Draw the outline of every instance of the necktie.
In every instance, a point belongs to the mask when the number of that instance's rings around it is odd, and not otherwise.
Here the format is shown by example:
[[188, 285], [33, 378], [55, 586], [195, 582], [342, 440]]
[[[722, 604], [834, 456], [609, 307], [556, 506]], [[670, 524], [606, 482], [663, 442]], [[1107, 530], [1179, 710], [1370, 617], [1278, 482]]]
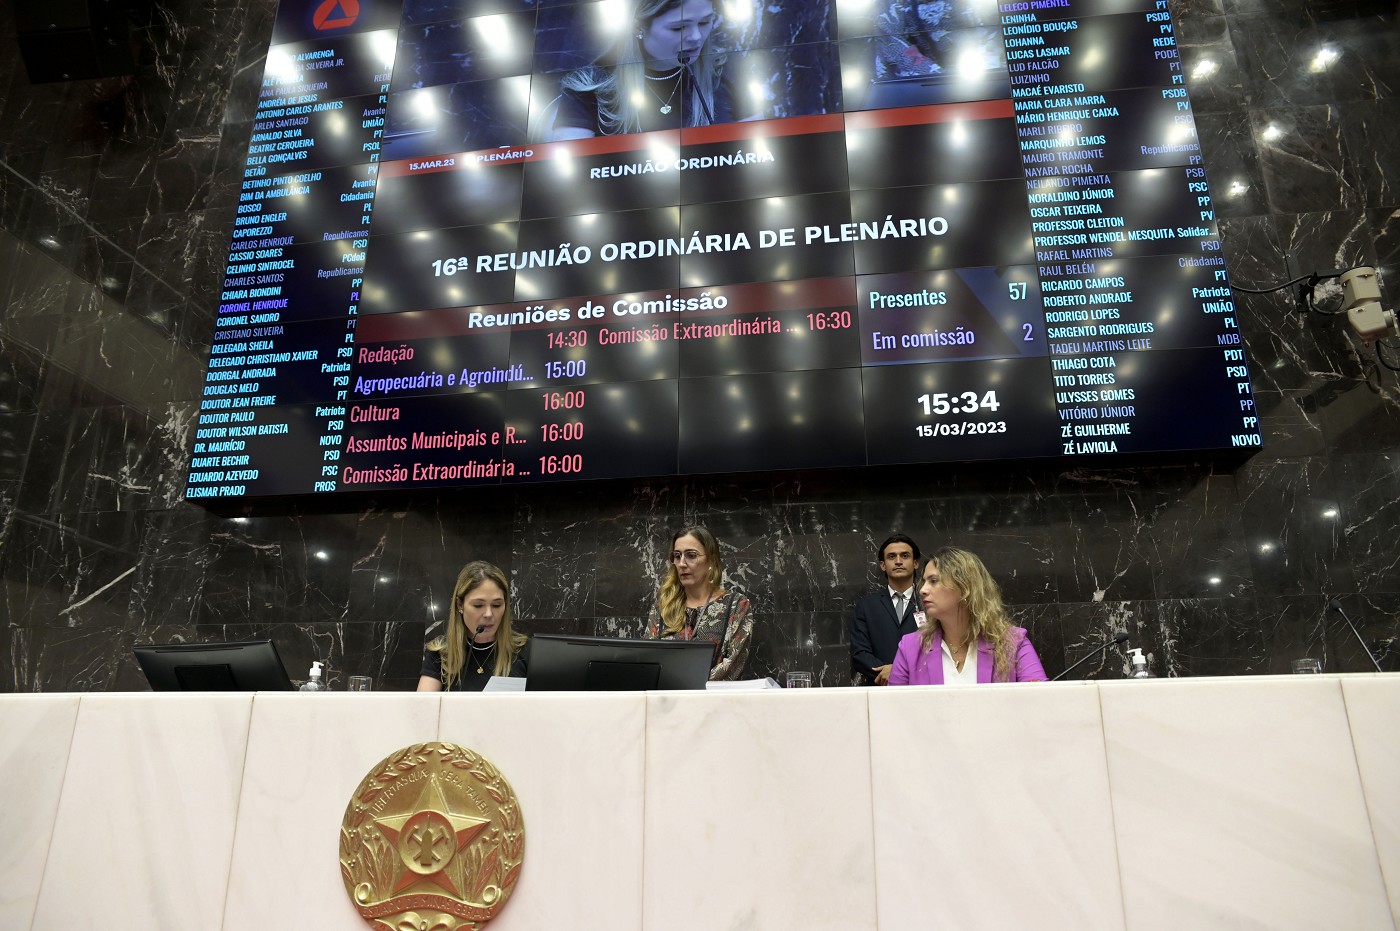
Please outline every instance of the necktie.
[[904, 595], [901, 593], [896, 593], [893, 597], [893, 604], [897, 621], [902, 622], [902, 618], [904, 606]]

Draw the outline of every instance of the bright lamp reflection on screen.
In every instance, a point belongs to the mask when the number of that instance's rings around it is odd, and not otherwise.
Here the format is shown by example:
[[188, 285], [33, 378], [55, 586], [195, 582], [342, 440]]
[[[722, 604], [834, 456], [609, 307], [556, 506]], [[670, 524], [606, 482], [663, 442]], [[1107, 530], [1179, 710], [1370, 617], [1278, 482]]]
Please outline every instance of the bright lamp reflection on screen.
[[748, 0], [723, 0], [718, 5], [719, 12], [726, 23], [737, 28], [747, 25], [752, 20], [754, 5]]
[[502, 83], [521, 109], [522, 113], [527, 112], [531, 101], [530, 94], [531, 80], [527, 75], [503, 79]]
[[996, 63], [993, 59], [990, 63], [985, 53], [979, 48], [968, 48], [959, 52], [957, 56], [957, 70], [960, 75], [971, 78], [979, 76], [991, 67], [995, 67]]
[[413, 108], [419, 116], [425, 119], [435, 119], [440, 109], [433, 90], [429, 89], [423, 89], [411, 95]]
[[295, 81], [299, 75], [299, 70], [289, 51], [284, 48], [274, 48], [269, 50], [265, 72], [266, 79], [278, 83], [287, 83]]
[[467, 21], [481, 46], [503, 57], [514, 54], [515, 36], [510, 28], [510, 18], [508, 14], [499, 14], [477, 17]]
[[381, 71], [386, 71], [390, 69], [395, 60], [397, 52], [397, 33], [393, 30], [386, 30], [369, 34], [370, 41], [373, 53], [379, 61]]

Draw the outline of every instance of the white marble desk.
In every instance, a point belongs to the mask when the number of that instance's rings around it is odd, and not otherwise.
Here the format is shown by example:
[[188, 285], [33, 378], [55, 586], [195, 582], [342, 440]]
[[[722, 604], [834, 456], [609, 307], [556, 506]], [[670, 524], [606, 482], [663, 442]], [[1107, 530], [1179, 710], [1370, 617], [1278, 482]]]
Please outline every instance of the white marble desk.
[[0, 696], [0, 930], [365, 928], [344, 892], [338, 869], [338, 828], [351, 792], [374, 764], [403, 745], [435, 739], [467, 745], [496, 763], [521, 799], [527, 838], [521, 882], [491, 929], [827, 929], [983, 928], [1148, 929], [1397, 929], [1400, 893], [1400, 676], [1303, 676], [981, 687], [728, 693], [423, 695], [412, 694], [94, 695]]

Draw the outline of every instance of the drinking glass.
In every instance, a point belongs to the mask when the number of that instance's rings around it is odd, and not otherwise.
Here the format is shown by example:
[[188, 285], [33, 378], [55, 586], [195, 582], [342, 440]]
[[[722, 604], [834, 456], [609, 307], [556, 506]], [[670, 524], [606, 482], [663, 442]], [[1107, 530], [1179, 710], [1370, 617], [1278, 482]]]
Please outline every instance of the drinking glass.
[[1312, 658], [1300, 658], [1292, 661], [1292, 672], [1296, 674], [1317, 674], [1322, 672], [1321, 662], [1318, 659]]
[[372, 677], [368, 676], [356, 675], [349, 678], [348, 690], [352, 692], [366, 692], [372, 690]]
[[786, 687], [790, 689], [793, 688], [808, 688], [812, 687], [812, 673], [805, 671], [793, 671], [786, 674]]

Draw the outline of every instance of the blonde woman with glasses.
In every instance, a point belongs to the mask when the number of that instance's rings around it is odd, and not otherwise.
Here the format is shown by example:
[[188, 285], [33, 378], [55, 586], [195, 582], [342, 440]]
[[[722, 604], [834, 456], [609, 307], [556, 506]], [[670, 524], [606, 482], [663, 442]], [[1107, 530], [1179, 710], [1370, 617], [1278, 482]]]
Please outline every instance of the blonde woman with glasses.
[[670, 551], [670, 565], [662, 581], [657, 601], [651, 612], [646, 637], [653, 639], [709, 640], [715, 648], [709, 677], [711, 681], [742, 679], [750, 647], [753, 624], [750, 601], [741, 593], [724, 587], [722, 562], [718, 542], [708, 530], [698, 526], [684, 529], [673, 536]]

